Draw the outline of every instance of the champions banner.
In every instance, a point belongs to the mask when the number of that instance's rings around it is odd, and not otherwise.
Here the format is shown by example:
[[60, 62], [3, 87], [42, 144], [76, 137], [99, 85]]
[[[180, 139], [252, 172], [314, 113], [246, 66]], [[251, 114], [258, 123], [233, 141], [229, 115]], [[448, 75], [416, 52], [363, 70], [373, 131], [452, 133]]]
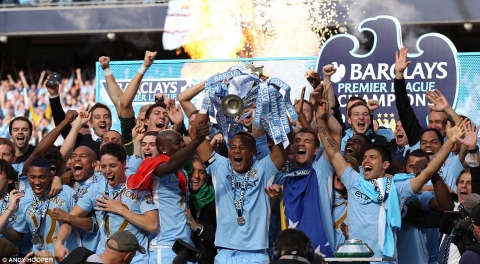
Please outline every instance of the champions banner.
[[[220, 72], [224, 72], [232, 66], [246, 66], [252, 61], [256, 67], [263, 65], [265, 70], [270, 73], [270, 79], [278, 78], [291, 87], [290, 100], [299, 99], [302, 87], [306, 87], [306, 100], [313, 89], [304, 77], [306, 71], [312, 69], [320, 70], [324, 65], [334, 63], [338, 72], [332, 76], [334, 90], [339, 99], [343, 111], [349, 97], [354, 95], [369, 99], [379, 99], [381, 107], [374, 112], [374, 117], [381, 125], [394, 129], [397, 115], [393, 88], [395, 53], [403, 44], [400, 24], [394, 17], [380, 16], [364, 20], [358, 27], [360, 31], [370, 31], [373, 35], [373, 45], [370, 51], [360, 51], [360, 43], [354, 35], [340, 34], [329, 39], [324, 45], [317, 58], [313, 57], [235, 59], [213, 60], [156, 60], [145, 75], [133, 103], [137, 115], [141, 106], [153, 103], [156, 93], [162, 93], [169, 98], [176, 99], [179, 93], [199, 82], [202, 82]], [[417, 41], [417, 47], [409, 47], [408, 60], [412, 61], [405, 74], [410, 101], [419, 119], [425, 127], [428, 110], [425, 91], [437, 88], [446, 96], [448, 101], [458, 113], [468, 115], [476, 124], [480, 124], [480, 91], [476, 88], [480, 78], [480, 53], [457, 53], [451, 41], [443, 35], [432, 33], [421, 36]], [[129, 61], [111, 62], [110, 67], [120, 87], [124, 90], [143, 62], [144, 61]], [[98, 61], [96, 67], [96, 100], [109, 106], [113, 113], [113, 129], [120, 131], [120, 126], [114, 106], [107, 94], [105, 77]], [[203, 97], [203, 93], [191, 100], [199, 110]]]
[[[355, 36], [344, 34], [339, 34], [326, 41], [319, 54], [317, 64], [319, 73], [325, 64], [334, 64], [338, 71], [332, 77], [333, 87], [338, 98], [344, 114], [348, 99], [352, 96], [362, 97], [366, 100], [373, 99], [379, 100], [380, 107], [373, 116], [382, 125], [394, 129], [397, 116], [393, 83], [395, 76], [395, 54], [403, 45], [401, 27], [397, 19], [390, 16], [379, 16], [362, 21], [358, 27], [359, 32], [368, 31], [374, 35], [373, 45], [370, 51], [360, 51], [359, 42]], [[452, 42], [442, 34], [430, 33], [419, 37], [415, 47], [410, 47], [407, 59], [412, 62], [404, 73], [410, 101], [419, 120], [428, 114], [428, 101], [425, 96], [426, 91], [438, 89], [443, 93], [450, 104], [454, 108], [456, 104], [458, 85], [458, 67], [457, 52]], [[415, 48], [418, 51], [412, 52]]]

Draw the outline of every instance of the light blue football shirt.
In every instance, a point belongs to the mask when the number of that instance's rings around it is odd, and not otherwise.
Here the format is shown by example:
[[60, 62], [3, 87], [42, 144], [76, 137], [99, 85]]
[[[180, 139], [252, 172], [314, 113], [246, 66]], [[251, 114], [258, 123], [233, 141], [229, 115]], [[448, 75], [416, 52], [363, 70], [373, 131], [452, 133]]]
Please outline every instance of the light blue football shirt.
[[187, 223], [185, 212], [187, 205], [185, 194], [182, 194], [179, 184], [179, 180], [176, 174], [173, 173], [160, 178], [152, 174], [152, 189], [153, 199], [155, 206], [159, 211], [160, 226], [156, 236], [150, 240], [150, 246], [152, 249], [156, 246], [172, 246], [177, 238], [184, 240], [188, 243], [192, 244], [191, 235], [191, 230]]
[[264, 188], [267, 187], [269, 181], [278, 171], [275, 165], [272, 161], [269, 156], [254, 162], [251, 171], [253, 172], [247, 181], [243, 204], [243, 216], [245, 219], [245, 224], [241, 227], [237, 222], [238, 217], [234, 202], [234, 196], [231, 184], [232, 173], [235, 173], [236, 195], [237, 201], [240, 196], [241, 187], [245, 174], [239, 174], [233, 171], [230, 160], [215, 153], [215, 161], [207, 168], [207, 172], [212, 175], [213, 183], [215, 190], [215, 201], [217, 216], [217, 227], [215, 241], [215, 246], [239, 250], [260, 250], [268, 248], [268, 235], [270, 212], [270, 203], [268, 195], [264, 192]]
[[[100, 240], [100, 235], [98, 227], [102, 219], [96, 219], [95, 213], [93, 211], [89, 213], [94, 215], [92, 221], [96, 222], [93, 228], [95, 229], [88, 231], [80, 230], [78, 229], [79, 234], [81, 239], [82, 246], [94, 252], [95, 252]], [[105, 178], [102, 173], [95, 172], [93, 176], [86, 180], [82, 182], [76, 182], [75, 185], [75, 190], [74, 188], [75, 193], [74, 198], [76, 202], [88, 192], [94, 189], [96, 185], [105, 186], [106, 182]]]
[[[77, 204], [86, 212], [91, 212], [95, 210], [95, 214], [98, 222], [99, 222], [100, 241], [97, 247], [96, 253], [101, 255], [105, 250], [106, 239], [116, 232], [122, 230], [127, 230], [133, 233], [137, 238], [140, 245], [146, 248], [148, 243], [147, 234], [148, 232], [136, 226], [131, 224], [121, 216], [113, 213], [108, 213], [104, 219], [105, 212], [96, 210], [96, 198], [102, 198], [104, 197], [100, 194], [105, 192], [106, 185], [109, 194], [112, 198], [112, 193], [120, 190], [122, 184], [114, 188], [106, 183], [102, 186], [99, 184], [95, 186], [93, 190], [86, 193], [83, 197], [79, 199]], [[116, 198], [121, 200], [123, 206], [133, 213], [141, 215], [152, 210], [157, 210], [150, 191], [142, 191], [126, 189]], [[148, 263], [148, 257], [143, 254], [137, 253], [131, 263]]]
[[[347, 167], [342, 176], [341, 179], [348, 191], [348, 213], [347, 215], [349, 227], [349, 237], [352, 239], [360, 239], [364, 242], [367, 243], [374, 252], [374, 257], [384, 257], [380, 250], [378, 242], [378, 229], [380, 204], [372, 202], [368, 196], [361, 191], [359, 184], [359, 178], [364, 176], [355, 171], [351, 168]], [[410, 184], [410, 180], [405, 180], [401, 181], [395, 181], [395, 185], [399, 201], [406, 197], [414, 195]]]
[[[40, 224], [41, 212], [42, 210], [35, 211], [31, 203], [21, 203], [13, 227], [17, 232], [26, 234], [27, 233], [32, 233], [34, 228], [38, 228], [38, 236], [41, 241], [38, 245], [33, 245], [33, 251], [36, 252], [43, 250], [47, 250], [54, 253], [54, 244], [61, 222], [55, 220], [52, 212], [54, 208], [59, 208], [68, 213], [75, 206], [75, 201], [73, 197], [75, 193], [69, 186], [63, 186], [62, 191], [55, 196], [49, 199], [43, 199], [44, 202], [42, 208], [48, 204], [48, 208], [44, 218]], [[64, 245], [70, 252], [78, 247], [79, 237], [77, 236], [71, 236], [65, 241]]]

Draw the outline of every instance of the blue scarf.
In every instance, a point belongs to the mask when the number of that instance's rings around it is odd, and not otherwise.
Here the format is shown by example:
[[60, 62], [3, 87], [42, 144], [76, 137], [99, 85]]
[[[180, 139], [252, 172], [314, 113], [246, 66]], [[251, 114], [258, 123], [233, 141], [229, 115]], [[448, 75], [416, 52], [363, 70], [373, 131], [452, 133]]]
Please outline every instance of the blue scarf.
[[[375, 203], [381, 204], [385, 209], [385, 224], [384, 233], [378, 237], [384, 237], [383, 241], [379, 241], [379, 247], [383, 255], [390, 257], [394, 257], [395, 247], [395, 238], [394, 236], [396, 229], [400, 229], [401, 225], [401, 210], [397, 192], [395, 182], [413, 178], [414, 174], [408, 174], [402, 173], [394, 175], [393, 180], [386, 177], [381, 179], [382, 184], [385, 196], [381, 193], [376, 181], [374, 180], [367, 181], [363, 176], [359, 178], [359, 184], [361, 191], [371, 199]], [[381, 223], [382, 217], [380, 212], [379, 226]], [[387, 186], [389, 182], [390, 186]], [[380, 210], [384, 210], [381, 207]]]
[[318, 185], [317, 176], [315, 170], [310, 167], [303, 167], [305, 168], [294, 169], [286, 175], [283, 193], [285, 216], [289, 224], [289, 228], [295, 228], [303, 231], [306, 235], [310, 237], [312, 245], [315, 249], [320, 248], [320, 252], [328, 257], [332, 257], [333, 255], [324, 230], [323, 227], [323, 222], [321, 217]]

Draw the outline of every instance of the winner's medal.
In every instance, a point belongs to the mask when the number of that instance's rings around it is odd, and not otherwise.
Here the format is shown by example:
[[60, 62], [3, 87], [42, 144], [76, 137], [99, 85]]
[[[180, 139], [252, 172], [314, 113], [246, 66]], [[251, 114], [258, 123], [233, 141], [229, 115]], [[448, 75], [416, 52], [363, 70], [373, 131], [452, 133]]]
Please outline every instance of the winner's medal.
[[234, 198], [234, 202], [236, 209], [238, 217], [237, 218], [237, 224], [241, 226], [245, 225], [245, 219], [243, 216], [243, 200], [246, 189], [247, 181], [249, 177], [252, 174], [251, 169], [249, 172], [245, 173], [240, 192], [240, 196], [238, 200], [238, 202], [236, 198], [236, 183], [235, 178], [236, 180], [235, 174], [232, 167], [232, 176], [231, 181], [233, 194]]
[[237, 221], [238, 225], [243, 226], [245, 223], [245, 218], [243, 216], [239, 216], [237, 219]]
[[40, 244], [41, 241], [39, 237], [37, 236], [33, 236], [31, 240], [32, 244], [36, 245]]

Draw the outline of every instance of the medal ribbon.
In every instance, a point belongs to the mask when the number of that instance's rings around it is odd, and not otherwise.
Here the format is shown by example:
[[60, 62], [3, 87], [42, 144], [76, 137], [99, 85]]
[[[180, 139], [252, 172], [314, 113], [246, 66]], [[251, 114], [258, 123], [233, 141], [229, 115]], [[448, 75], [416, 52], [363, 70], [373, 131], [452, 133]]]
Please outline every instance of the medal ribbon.
[[35, 211], [36, 212], [38, 212], [39, 209], [42, 208], [40, 216], [38, 223], [39, 223], [37, 227], [35, 227], [32, 231], [32, 236], [34, 237], [38, 237], [38, 229], [40, 229], [44, 219], [45, 219], [48, 208], [49, 208], [50, 201], [49, 197], [45, 202], [41, 203], [41, 202], [38, 198], [33, 192], [33, 189], [32, 192], [33, 202], [31, 205]]
[[245, 174], [242, 184], [240, 194], [239, 200], [237, 202], [236, 195], [236, 177], [232, 167], [232, 175], [231, 182], [234, 199], [234, 201], [235, 207], [237, 211], [238, 217], [242, 217], [243, 213], [243, 200], [246, 189], [247, 181], [249, 177], [250, 173], [250, 171], [246, 173]]
[[[107, 182], [105, 186], [105, 190], [104, 192], [106, 195], [114, 200], [126, 189], [126, 183], [123, 183], [119, 190], [117, 191], [112, 191], [113, 195], [111, 198], [108, 191], [108, 184]], [[104, 212], [104, 213], [101, 225], [100, 227], [104, 226], [104, 224], [108, 216], [108, 212]], [[109, 233], [109, 230], [106, 230], [106, 225], [105, 228], [106, 233]]]
[[8, 206], [9, 200], [9, 193], [6, 193], [4, 197], [1, 211], [1, 215], [3, 215], [6, 210]]

